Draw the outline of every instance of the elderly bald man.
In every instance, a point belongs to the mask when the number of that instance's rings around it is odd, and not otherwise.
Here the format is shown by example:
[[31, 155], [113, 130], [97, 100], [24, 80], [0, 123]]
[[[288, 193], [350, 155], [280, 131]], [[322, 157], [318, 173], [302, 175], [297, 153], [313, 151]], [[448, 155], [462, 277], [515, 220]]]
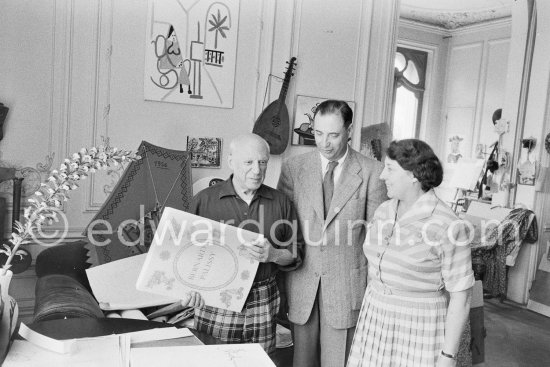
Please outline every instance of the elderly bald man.
[[252, 287], [242, 311], [238, 313], [213, 307], [205, 306], [195, 310], [195, 329], [205, 332], [226, 343], [260, 343], [266, 352], [270, 353], [275, 350], [275, 318], [280, 305], [280, 298], [275, 277], [278, 271], [291, 271], [299, 267], [302, 261], [302, 247], [303, 240], [297, 225], [296, 213], [289, 198], [279, 191], [263, 184], [269, 158], [269, 144], [256, 134], [238, 135], [230, 144], [228, 162], [233, 174], [228, 179], [198, 193], [193, 199], [189, 211], [195, 214], [249, 230], [264, 235], [264, 239], [246, 246], [250, 256], [256, 259], [260, 262]]

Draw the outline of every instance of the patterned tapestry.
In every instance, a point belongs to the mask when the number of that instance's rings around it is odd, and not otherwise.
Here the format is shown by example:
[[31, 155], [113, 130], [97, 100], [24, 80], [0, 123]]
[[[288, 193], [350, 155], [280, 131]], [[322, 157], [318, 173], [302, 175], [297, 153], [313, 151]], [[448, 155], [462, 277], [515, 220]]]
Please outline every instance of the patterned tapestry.
[[141, 159], [134, 161], [127, 167], [118, 183], [99, 211], [85, 229], [84, 235], [88, 236], [88, 242], [86, 246], [89, 258], [88, 262], [94, 266], [147, 252], [163, 209], [167, 206], [183, 210], [188, 210], [192, 196], [191, 161], [189, 153], [185, 151], [172, 150], [156, 146], [143, 140], [138, 150]]

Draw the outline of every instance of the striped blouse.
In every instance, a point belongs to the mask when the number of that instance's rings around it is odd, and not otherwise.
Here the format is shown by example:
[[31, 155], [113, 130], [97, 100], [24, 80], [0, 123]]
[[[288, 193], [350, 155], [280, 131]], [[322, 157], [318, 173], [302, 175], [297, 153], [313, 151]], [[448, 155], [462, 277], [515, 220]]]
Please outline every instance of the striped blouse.
[[451, 293], [469, 289], [475, 283], [471, 263], [471, 255], [469, 235], [465, 224], [459, 220], [453, 211], [436, 196], [433, 190], [428, 190], [396, 223], [397, 199], [389, 200], [380, 205], [368, 226], [369, 227], [363, 247], [368, 263], [370, 280], [377, 280], [390, 289], [412, 292], [433, 292], [445, 289]]

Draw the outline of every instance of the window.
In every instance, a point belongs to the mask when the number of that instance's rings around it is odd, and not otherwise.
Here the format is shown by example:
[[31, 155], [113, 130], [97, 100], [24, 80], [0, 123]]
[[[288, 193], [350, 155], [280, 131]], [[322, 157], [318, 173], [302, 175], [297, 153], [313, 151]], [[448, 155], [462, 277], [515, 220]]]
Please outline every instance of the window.
[[398, 46], [395, 59], [394, 86], [393, 90], [392, 129], [393, 139], [418, 138], [419, 131], [422, 114], [422, 105], [425, 86], [425, 79], [427, 59], [427, 52], [399, 47]]

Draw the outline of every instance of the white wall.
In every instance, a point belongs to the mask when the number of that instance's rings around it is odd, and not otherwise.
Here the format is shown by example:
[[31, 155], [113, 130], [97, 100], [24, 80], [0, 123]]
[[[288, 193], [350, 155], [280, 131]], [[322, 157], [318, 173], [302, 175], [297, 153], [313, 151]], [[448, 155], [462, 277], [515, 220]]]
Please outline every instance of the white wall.
[[[57, 149], [54, 142], [58, 131], [55, 126], [58, 122], [54, 110], [59, 102], [54, 96], [55, 91], [54, 86], [56, 79], [52, 72], [54, 68], [55, 29], [53, 24], [55, 12], [52, 2], [35, 1], [31, 2], [2, 1], [0, 16], [0, 87], [0, 101], [10, 108], [4, 128], [4, 138], [0, 143], [1, 162], [3, 166], [31, 167], [35, 171], [28, 171], [40, 180], [40, 174], [34, 165], [47, 162], [46, 156]], [[12, 281], [10, 292], [17, 298], [21, 315], [32, 315], [34, 304], [34, 288], [35, 282], [34, 269], [31, 269]], [[4, 227], [8, 233], [11, 228], [11, 182], [5, 182], [0, 185], [0, 194], [8, 199], [9, 207], [1, 209], [6, 211], [7, 216]], [[33, 190], [34, 185], [29, 185], [31, 177], [24, 181], [26, 190]]]
[[446, 125], [442, 137], [442, 145], [446, 147], [443, 158], [451, 152], [449, 138], [457, 134], [465, 139], [460, 144], [462, 156], [469, 158], [475, 158], [475, 148], [478, 143], [483, 144], [490, 154], [489, 146], [498, 139], [498, 135], [494, 132], [491, 118], [494, 111], [504, 105], [510, 38], [511, 24], [509, 19], [476, 26], [467, 27], [451, 33], [447, 63], [446, 87], [444, 97]]
[[[391, 87], [393, 72], [393, 60], [395, 49], [395, 35], [397, 31], [397, 0], [348, 0], [341, 2], [318, 0], [295, 0], [293, 1], [277, 1], [276, 12], [273, 22], [274, 35], [272, 44], [273, 56], [271, 62], [273, 72], [280, 70], [289, 56], [296, 56], [298, 65], [286, 101], [289, 110], [291, 125], [294, 121], [296, 96], [301, 95], [325, 98], [341, 99], [355, 102], [352, 146], [358, 150], [360, 143], [360, 127], [389, 121], [387, 116], [391, 95], [380, 91], [387, 91]], [[276, 185], [282, 160], [294, 155], [309, 151], [312, 147], [289, 145], [288, 149], [280, 156], [272, 156], [266, 179], [267, 184]], [[280, 86], [275, 84], [271, 89], [271, 100], [278, 96]]]
[[[193, 180], [212, 175], [227, 177], [229, 172], [226, 162], [227, 144], [234, 135], [251, 131], [256, 117], [261, 112], [268, 73], [283, 76], [286, 61], [292, 56], [298, 57], [298, 67], [289, 89], [287, 103], [292, 122], [296, 94], [351, 100], [356, 104], [356, 127], [353, 144], [358, 147], [360, 125], [384, 121], [388, 99], [385, 91], [391, 78], [392, 60], [397, 1], [350, 0], [343, 3], [314, 0], [277, 1], [240, 0], [234, 105], [233, 109], [225, 109], [145, 101], [143, 95], [144, 49], [147, 8], [147, 0], [94, 0], [84, 1], [50, 0], [14, 1], [2, 0], [0, 16], [0, 100], [11, 108], [4, 130], [5, 138], [0, 142], [1, 164], [27, 168], [27, 194], [32, 194], [36, 185], [68, 155], [83, 147], [101, 144], [101, 136], [108, 136], [113, 146], [134, 151], [142, 139], [164, 147], [184, 150], [187, 136], [211, 136], [224, 138], [222, 169], [193, 169]], [[99, 172], [74, 192], [64, 208], [70, 221], [68, 238], [77, 238], [105, 199], [104, 185], [112, 186], [120, 172]], [[32, 268], [12, 282], [25, 318], [32, 314], [35, 275]], [[283, 155], [272, 157], [266, 183], [276, 185], [282, 158], [310, 149], [291, 146]], [[273, 80], [266, 104], [278, 96], [281, 83]], [[10, 201], [11, 188], [4, 183], [0, 191]], [[29, 248], [35, 255], [43, 248], [30, 243]], [[37, 169], [38, 162], [45, 165], [44, 169]], [[49, 163], [45, 157], [52, 154], [53, 158]]]
[[[259, 62], [263, 1], [241, 0], [234, 105], [233, 109], [224, 109], [145, 101], [143, 97], [144, 49], [147, 8], [147, 0], [35, 1], [2, 1], [0, 43], [2, 47], [0, 63], [0, 100], [11, 109], [4, 129], [5, 137], [0, 143], [3, 165], [33, 168], [32, 174], [23, 181], [28, 185], [26, 192], [29, 196], [51, 168], [57, 167], [64, 157], [84, 147], [102, 144], [101, 136], [109, 136], [112, 146], [135, 151], [142, 140], [173, 149], [185, 150], [187, 136], [215, 136], [224, 139], [224, 154], [231, 138], [237, 134], [251, 131], [254, 122]], [[106, 197], [103, 187], [116, 181], [117, 173], [98, 172], [73, 193], [65, 208], [69, 222], [69, 238], [78, 237]], [[12, 289], [19, 302], [23, 316], [32, 315], [34, 284], [34, 268], [14, 279]], [[193, 169], [193, 180], [209, 175], [227, 177], [229, 173], [224, 155], [222, 169]], [[36, 169], [37, 163], [45, 164], [45, 155], [54, 154], [52, 165], [41, 171]], [[11, 187], [6, 182], [1, 189], [3, 195], [11, 202]], [[28, 248], [36, 255], [44, 247], [29, 243]]]
[[[5, 138], [0, 144], [3, 160], [8, 164], [33, 167], [48, 154], [54, 153], [53, 166], [57, 166], [64, 157], [82, 147], [101, 144], [101, 136], [109, 136], [112, 145], [134, 151], [142, 140], [170, 148], [185, 150], [187, 136], [214, 136], [224, 138], [225, 146], [235, 134], [251, 131], [254, 119], [257, 82], [262, 2], [247, 0], [241, 0], [234, 108], [224, 109], [145, 101], [143, 96], [144, 49], [147, 7], [147, 1], [119, 1], [101, 0], [80, 2], [58, 1], [36, 1], [25, 2], [8, 1], [1, 13], [1, 42], [3, 46], [0, 76], [0, 99], [11, 108], [5, 130]], [[103, 172], [94, 176], [93, 186], [86, 182], [67, 205], [72, 233], [77, 234], [87, 223], [106, 197], [101, 187], [111, 181]], [[229, 171], [224, 158], [221, 169], [193, 169], [194, 180], [209, 175], [227, 177]]]

